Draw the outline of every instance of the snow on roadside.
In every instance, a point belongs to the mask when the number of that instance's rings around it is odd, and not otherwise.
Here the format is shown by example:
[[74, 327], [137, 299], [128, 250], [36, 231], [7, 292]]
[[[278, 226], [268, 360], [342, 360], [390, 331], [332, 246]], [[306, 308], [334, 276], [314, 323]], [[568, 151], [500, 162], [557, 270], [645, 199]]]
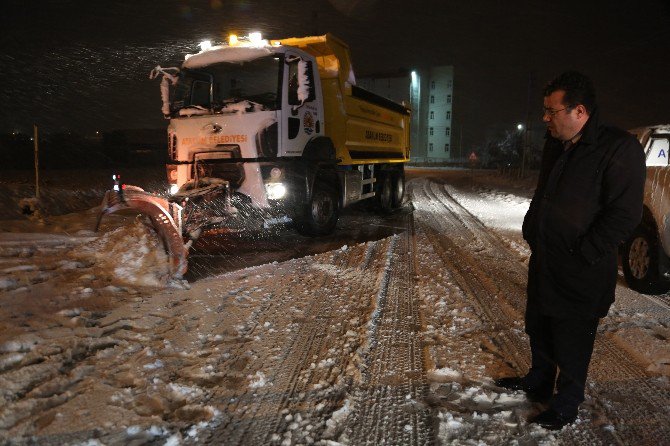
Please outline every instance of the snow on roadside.
[[[530, 204], [530, 198], [506, 191], [497, 190], [485, 185], [477, 184], [472, 184], [470, 188], [455, 187], [446, 183], [444, 186], [447, 192], [472, 214], [488, 227], [497, 231], [500, 238], [514, 251], [527, 260], [530, 255], [530, 249], [522, 238], [520, 232], [524, 217]], [[504, 182], [504, 177], [495, 175], [496, 183]], [[491, 179], [490, 173], [485, 179]]]
[[516, 231], [520, 229], [525, 215], [530, 204], [530, 199], [516, 195], [507, 192], [499, 191], [483, 186], [477, 186], [470, 190], [458, 189], [447, 184], [445, 187], [449, 194], [453, 196], [458, 202], [479, 219], [487, 226], [495, 229]]
[[660, 302], [652, 296], [641, 295], [623, 286], [618, 286], [616, 300], [607, 317], [603, 319], [599, 327], [599, 333], [611, 337], [618, 345], [641, 363], [645, 364], [647, 372], [653, 375], [660, 375], [667, 379], [670, 375], [670, 315], [670, 308]]
[[[105, 301], [126, 295], [138, 294], [138, 287], [163, 288], [167, 286], [187, 287], [187, 283], [169, 280], [167, 257], [162, 244], [154, 232], [137, 221], [126, 224], [124, 219], [117, 219], [116, 226], [123, 224], [120, 228], [99, 234], [86, 229], [64, 234], [48, 232], [0, 232], [0, 301], [10, 312], [19, 311], [27, 305], [35, 306], [38, 311], [47, 312], [65, 310], [82, 299], [106, 305]], [[72, 213], [67, 216], [74, 228], [90, 223], [91, 212], [84, 212], [79, 215], [79, 221]], [[85, 323], [83, 318], [72, 316], [71, 324]], [[34, 326], [35, 320], [27, 316], [25, 322]], [[45, 231], [54, 228], [45, 226]]]

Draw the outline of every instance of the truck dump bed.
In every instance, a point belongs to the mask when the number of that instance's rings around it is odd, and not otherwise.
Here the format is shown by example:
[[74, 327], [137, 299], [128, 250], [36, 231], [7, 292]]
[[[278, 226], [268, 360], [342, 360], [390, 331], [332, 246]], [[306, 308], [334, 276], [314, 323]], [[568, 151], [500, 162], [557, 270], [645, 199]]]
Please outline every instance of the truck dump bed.
[[317, 62], [323, 91], [325, 118], [325, 133], [333, 142], [342, 164], [392, 163], [409, 161], [410, 151], [410, 110], [402, 105], [355, 86], [355, 79], [347, 45], [331, 34], [320, 36], [282, 39], [272, 43], [296, 47], [314, 56]]

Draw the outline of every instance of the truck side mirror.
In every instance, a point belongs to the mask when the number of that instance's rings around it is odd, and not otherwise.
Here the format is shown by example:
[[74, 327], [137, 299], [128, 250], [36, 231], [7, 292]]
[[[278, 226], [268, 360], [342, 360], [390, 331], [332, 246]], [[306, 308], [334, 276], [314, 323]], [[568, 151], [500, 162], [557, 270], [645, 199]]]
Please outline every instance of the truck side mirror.
[[306, 103], [315, 100], [316, 94], [314, 83], [314, 77], [312, 63], [311, 61], [305, 61], [300, 58], [294, 58], [286, 61], [289, 65], [288, 96], [288, 101], [289, 105], [293, 106], [293, 110], [296, 110]]

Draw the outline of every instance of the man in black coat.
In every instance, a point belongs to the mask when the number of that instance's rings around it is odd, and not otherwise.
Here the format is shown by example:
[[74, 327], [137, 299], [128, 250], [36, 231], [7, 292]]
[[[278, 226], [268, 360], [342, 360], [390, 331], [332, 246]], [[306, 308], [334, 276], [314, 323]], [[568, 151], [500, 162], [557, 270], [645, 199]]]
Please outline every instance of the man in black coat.
[[592, 82], [585, 76], [576, 72], [565, 72], [545, 86], [543, 119], [548, 129], [537, 187], [523, 224], [523, 235], [531, 249], [529, 268], [525, 329], [530, 341], [532, 363], [528, 374], [523, 377], [502, 378], [495, 383], [509, 389], [524, 389], [530, 400], [549, 402], [549, 408], [529, 420], [551, 429], [559, 429], [576, 419], [579, 404], [584, 401], [584, 389], [599, 319], [605, 316], [614, 300], [617, 275], [617, 248], [631, 233], [641, 220], [643, 193], [646, 172], [644, 152], [637, 140], [627, 132], [605, 125], [600, 121]]

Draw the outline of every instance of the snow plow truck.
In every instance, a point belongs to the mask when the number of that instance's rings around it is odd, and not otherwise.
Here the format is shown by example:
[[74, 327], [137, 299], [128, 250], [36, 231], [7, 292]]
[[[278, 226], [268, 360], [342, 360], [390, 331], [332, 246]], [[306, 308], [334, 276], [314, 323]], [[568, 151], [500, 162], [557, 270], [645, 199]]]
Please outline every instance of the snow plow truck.
[[385, 212], [400, 207], [404, 194], [404, 165], [410, 158], [410, 108], [356, 87], [348, 46], [332, 34], [267, 41], [254, 32], [242, 39], [231, 34], [226, 44], [215, 46], [203, 41], [199, 54], [187, 55], [181, 67], [155, 68], [149, 77], [161, 79], [162, 112], [169, 121], [167, 136], [169, 194], [157, 195], [133, 186], [117, 184], [105, 194], [98, 222], [104, 215], [126, 209], [146, 215], [163, 241], [169, 258], [171, 274], [178, 279], [186, 272], [188, 251], [202, 233], [212, 230], [242, 230], [257, 218], [290, 218], [298, 232], [312, 237], [334, 232], [341, 208], [362, 200], [376, 200], [377, 208]]

